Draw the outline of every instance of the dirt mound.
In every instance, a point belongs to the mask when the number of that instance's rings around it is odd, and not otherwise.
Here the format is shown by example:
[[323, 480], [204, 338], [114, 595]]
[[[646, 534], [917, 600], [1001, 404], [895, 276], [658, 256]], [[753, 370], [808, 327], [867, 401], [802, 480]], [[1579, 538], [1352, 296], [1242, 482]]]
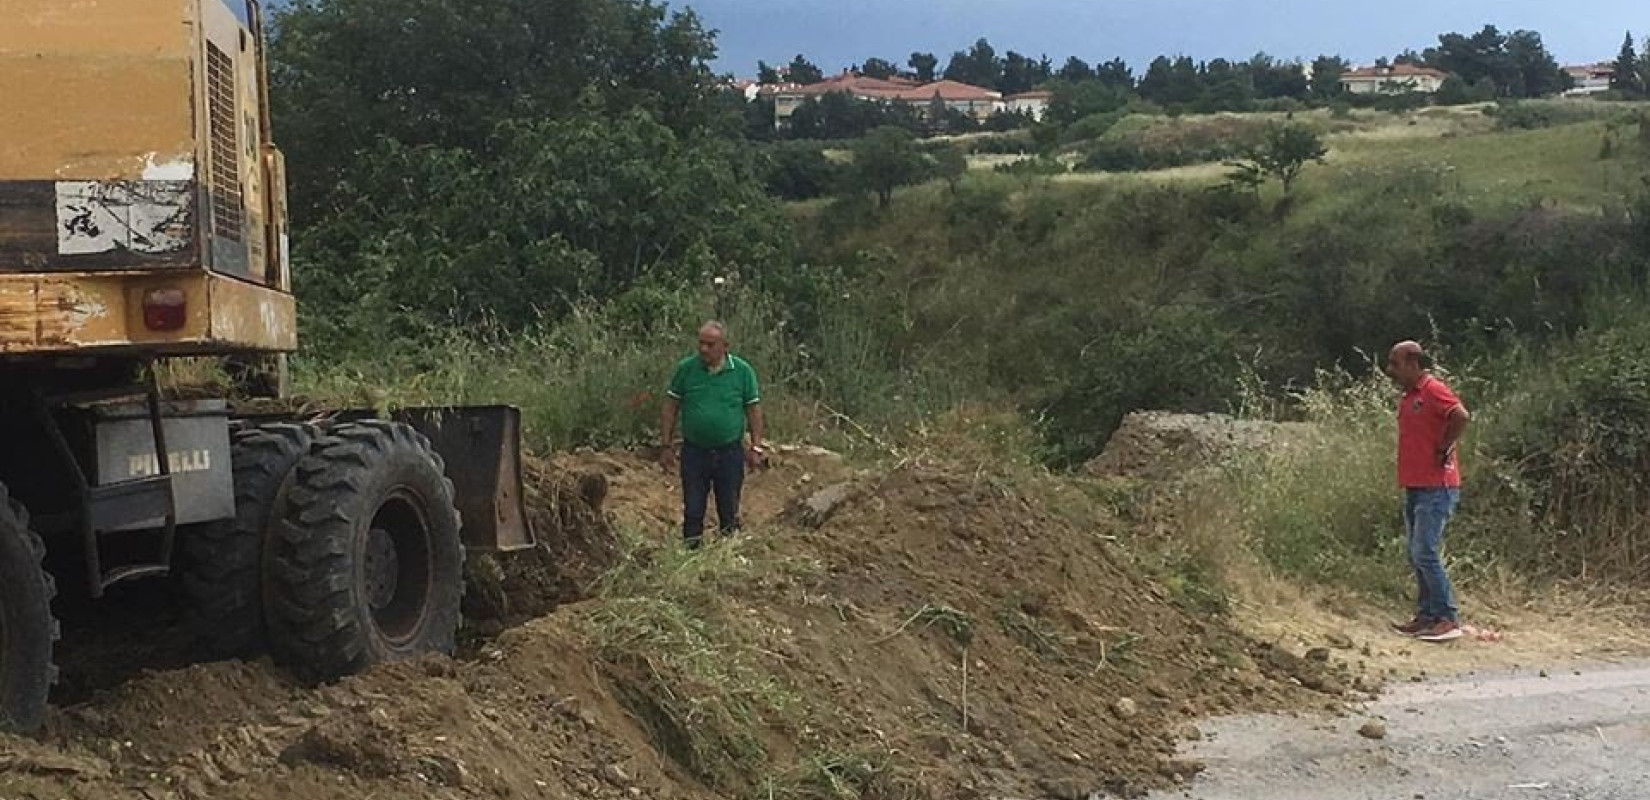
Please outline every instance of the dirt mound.
[[506, 627], [546, 614], [564, 604], [584, 599], [599, 578], [619, 560], [619, 550], [615, 522], [605, 507], [610, 489], [606, 472], [555, 463], [529, 457], [524, 461], [524, 482], [530, 522], [537, 536], [537, 546], [525, 551], [474, 558], [467, 564], [468, 588], [465, 598], [465, 617], [481, 636], [495, 635]]
[[[512, 620], [575, 600], [612, 566], [654, 580], [625, 595], [595, 597], [471, 643], [464, 657], [392, 665], [320, 690], [295, 684], [266, 663], [217, 663], [143, 675], [54, 714], [38, 741], [0, 737], [0, 782], [9, 797], [148, 798], [403, 797], [695, 798], [717, 796], [838, 797], [846, 790], [866, 796], [925, 798], [1127, 795], [1182, 780], [1198, 768], [1173, 756], [1186, 722], [1207, 713], [1321, 705], [1339, 694], [1342, 678], [1324, 666], [1248, 640], [1217, 619], [1184, 608], [1132, 563], [1113, 522], [1051, 510], [1044, 479], [925, 465], [856, 474], [827, 452], [792, 450], [748, 484], [748, 534], [689, 556], [676, 545], [676, 487], [645, 454], [577, 454], [529, 464], [534, 515], [547, 544], [523, 559], [497, 561], [493, 620]], [[749, 706], [717, 702], [715, 681], [744, 681], [764, 701]], [[687, 635], [697, 674], [674, 668], [660, 647]], [[785, 511], [832, 486], [830, 512], [801, 520]], [[706, 581], [696, 606], [666, 596], [695, 575]]]
[[648, 753], [645, 740], [594, 680], [577, 637], [548, 621], [507, 632], [473, 661], [459, 662], [439, 657], [384, 667], [370, 674], [316, 690], [295, 686], [267, 664], [221, 663], [144, 676], [93, 703], [57, 714], [39, 742], [0, 736], [0, 782], [9, 797], [153, 798], [390, 797], [548, 797], [613, 798], [681, 796], [652, 760], [632, 756]]
[[827, 565], [827, 575], [802, 593], [807, 602], [768, 597], [774, 624], [798, 631], [793, 640], [773, 644], [792, 663], [829, 667], [807, 677], [816, 695], [832, 697], [855, 721], [915, 758], [933, 797], [1022, 796], [1086, 797], [1092, 792], [1127, 795], [1174, 780], [1194, 768], [1173, 758], [1179, 733], [1190, 719], [1245, 708], [1322, 704], [1324, 697], [1300, 690], [1303, 683], [1333, 695], [1341, 691], [1339, 678], [1315, 665], [1245, 639], [1220, 623], [1176, 607], [1165, 590], [1139, 573], [1103, 530], [1087, 529], [1049, 512], [1037, 498], [1001, 478], [913, 468], [859, 482], [822, 525], [770, 546], [815, 554]]
[[1121, 476], [1152, 480], [1175, 478], [1196, 469], [1218, 465], [1237, 455], [1276, 446], [1288, 446], [1305, 440], [1311, 429], [1307, 424], [1243, 420], [1220, 414], [1181, 414], [1166, 412], [1137, 412], [1127, 416], [1118, 430], [1113, 433], [1102, 453], [1085, 466], [1086, 474], [1097, 477]]

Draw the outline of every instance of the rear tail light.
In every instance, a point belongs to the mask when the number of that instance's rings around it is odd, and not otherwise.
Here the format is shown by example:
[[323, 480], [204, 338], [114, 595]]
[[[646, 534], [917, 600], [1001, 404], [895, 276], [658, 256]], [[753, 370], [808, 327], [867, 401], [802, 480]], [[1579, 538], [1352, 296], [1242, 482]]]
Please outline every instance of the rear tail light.
[[168, 332], [181, 330], [186, 325], [187, 307], [187, 299], [183, 290], [174, 288], [149, 289], [143, 293], [142, 304], [144, 325], [151, 332]]

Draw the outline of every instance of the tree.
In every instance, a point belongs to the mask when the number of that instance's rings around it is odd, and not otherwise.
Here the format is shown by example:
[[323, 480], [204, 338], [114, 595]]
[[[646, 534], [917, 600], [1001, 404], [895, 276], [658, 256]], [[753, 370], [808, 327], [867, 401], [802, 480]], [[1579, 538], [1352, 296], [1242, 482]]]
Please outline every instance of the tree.
[[908, 61], [908, 65], [913, 71], [917, 80], [923, 83], [933, 82], [938, 65], [938, 59], [933, 53], [919, 52], [913, 52]]
[[1170, 75], [1170, 81], [1165, 104], [1185, 106], [1195, 102], [1204, 94], [1203, 76], [1198, 64], [1190, 56], [1179, 56], [1173, 62]]
[[1257, 187], [1268, 177], [1280, 180], [1286, 198], [1292, 193], [1292, 187], [1307, 164], [1322, 161], [1328, 152], [1319, 135], [1310, 129], [1299, 125], [1273, 125], [1268, 130], [1261, 144], [1251, 149], [1245, 161], [1230, 164], [1236, 169], [1229, 177], [1234, 184]]
[[802, 54], [798, 54], [789, 65], [786, 72], [786, 78], [791, 82], [805, 85], [818, 83], [824, 81], [824, 75], [821, 69], [805, 58]]
[[[376, 341], [415, 333], [424, 326], [490, 322], [512, 328], [526, 327], [544, 316], [557, 317], [584, 297], [610, 298], [647, 281], [680, 281], [732, 264], [773, 264], [789, 246], [781, 209], [764, 194], [746, 150], [734, 141], [706, 136], [679, 136], [640, 110], [623, 115], [575, 111], [556, 119], [500, 123], [485, 157], [459, 148], [405, 145], [385, 139], [354, 155], [354, 169], [330, 196], [327, 216], [301, 230], [299, 289], [313, 333]], [[636, 214], [637, 199], [646, 198], [647, 214]]]
[[778, 70], [768, 64], [764, 61], [758, 61], [757, 82], [766, 85], [779, 84], [781, 80]]
[[1440, 87], [1434, 95], [1434, 102], [1441, 106], [1451, 106], [1467, 104], [1473, 102], [1470, 86], [1460, 76], [1452, 74], [1442, 82]]
[[1061, 80], [1073, 83], [1093, 79], [1095, 75], [1093, 68], [1084, 60], [1075, 56], [1068, 58], [1065, 64], [1058, 72], [1058, 76]]
[[987, 39], [981, 38], [967, 51], [959, 51], [954, 54], [944, 73], [946, 79], [995, 90], [1000, 84], [1003, 73], [1003, 65], [996, 52]]
[[1144, 99], [1161, 104], [1168, 104], [1174, 80], [1173, 70], [1175, 64], [1166, 56], [1159, 56], [1151, 62], [1145, 74], [1140, 80], [1138, 88], [1139, 93]]
[[1533, 98], [1556, 95], [1573, 87], [1573, 79], [1561, 68], [1556, 59], [1546, 48], [1540, 33], [1528, 30], [1518, 30], [1507, 37], [1506, 54], [1517, 76], [1514, 96]]
[[1312, 96], [1321, 100], [1332, 99], [1341, 95], [1344, 89], [1340, 79], [1352, 68], [1343, 57], [1323, 55], [1314, 60], [1312, 65], [1311, 90]]
[[1644, 94], [1650, 95], [1650, 47], [1648, 47], [1639, 55], [1638, 72], [1640, 85]]
[[881, 208], [890, 207], [895, 188], [914, 183], [923, 178], [925, 159], [912, 133], [902, 128], [887, 126], [876, 129], [857, 141], [852, 148], [854, 185], [857, 190], [875, 193]]
[[1115, 58], [1110, 61], [1095, 66], [1095, 77], [1106, 85], [1126, 91], [1134, 91], [1136, 83], [1133, 71], [1123, 59]]
[[866, 60], [860, 70], [860, 74], [872, 78], [885, 79], [895, 76], [898, 72], [898, 67], [888, 60], [873, 57]]
[[959, 147], [945, 143], [932, 152], [933, 164], [933, 174], [946, 182], [949, 191], [954, 194], [961, 179], [967, 174], [968, 164], [966, 156]]
[[1217, 58], [1204, 65], [1200, 76], [1204, 105], [1211, 110], [1241, 111], [1252, 101], [1255, 91], [1249, 75], [1240, 70], [1227, 60]]
[[1064, 127], [1090, 116], [1115, 112], [1125, 107], [1129, 101], [1129, 95], [1124, 91], [1107, 85], [1097, 80], [1091, 80], [1073, 83], [1060, 83], [1055, 85], [1045, 119], [1049, 123]]
[[1455, 74], [1472, 87], [1487, 82], [1493, 83], [1496, 97], [1521, 98], [1549, 95], [1568, 89], [1573, 83], [1548, 50], [1538, 32], [1523, 29], [1505, 35], [1492, 25], [1487, 25], [1472, 37], [1457, 33], [1441, 34], [1438, 47], [1427, 49], [1421, 56], [1425, 65]]
[[644, 0], [498, 0], [479, 6], [469, 0], [307, 0], [286, 6], [272, 17], [270, 88], [277, 135], [288, 155], [293, 221], [300, 226], [325, 217], [326, 196], [353, 170], [358, 154], [385, 138], [411, 147], [426, 146], [486, 152], [499, 122], [516, 119], [553, 120], [577, 113], [619, 114], [642, 109], [678, 135], [728, 123], [719, 81], [708, 65], [715, 52], [712, 38], [692, 12], [668, 13], [662, 5]]
[[1258, 53], [1241, 67], [1248, 77], [1254, 96], [1266, 99], [1288, 98], [1305, 99], [1309, 94], [1310, 86], [1303, 66], [1298, 62], [1280, 62], [1265, 53]]
[[1638, 99], [1645, 95], [1646, 86], [1639, 71], [1641, 64], [1631, 32], [1628, 32], [1614, 66], [1614, 74], [1611, 79], [1610, 88], [1626, 99]]
[[767, 148], [764, 153], [766, 157], [763, 163], [764, 183], [770, 194], [788, 200], [806, 200], [826, 195], [834, 189], [840, 178], [840, 168], [828, 159], [817, 143], [801, 142], [782, 142]]
[[1048, 63], [1044, 60], [1034, 60], [1010, 50], [1003, 61], [1001, 77], [996, 88], [1004, 94], [1017, 94], [1026, 92], [1046, 82], [1052, 77]]

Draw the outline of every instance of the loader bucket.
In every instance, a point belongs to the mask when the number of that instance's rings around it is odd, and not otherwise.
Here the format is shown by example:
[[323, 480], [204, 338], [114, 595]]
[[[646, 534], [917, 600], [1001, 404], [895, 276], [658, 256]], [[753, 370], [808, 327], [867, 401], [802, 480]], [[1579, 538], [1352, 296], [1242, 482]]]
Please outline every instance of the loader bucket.
[[461, 515], [463, 543], [471, 550], [505, 552], [532, 548], [536, 540], [526, 513], [520, 441], [520, 410], [510, 406], [482, 406], [478, 407], [416, 408], [395, 412], [392, 418], [410, 425], [428, 438], [445, 463], [446, 473], [454, 484], [456, 504]]

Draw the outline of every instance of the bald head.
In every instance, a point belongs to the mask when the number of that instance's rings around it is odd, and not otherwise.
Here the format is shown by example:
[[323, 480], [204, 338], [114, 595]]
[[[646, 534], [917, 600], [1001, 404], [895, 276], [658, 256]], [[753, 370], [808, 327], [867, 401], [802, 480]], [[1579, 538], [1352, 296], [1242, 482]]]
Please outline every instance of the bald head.
[[1413, 388], [1426, 373], [1426, 354], [1420, 343], [1407, 339], [1396, 344], [1391, 348], [1387, 359], [1386, 372], [1397, 384], [1406, 389]]
[[705, 366], [713, 370], [720, 369], [725, 360], [729, 347], [726, 327], [722, 322], [712, 320], [702, 325], [698, 332], [698, 355]]

